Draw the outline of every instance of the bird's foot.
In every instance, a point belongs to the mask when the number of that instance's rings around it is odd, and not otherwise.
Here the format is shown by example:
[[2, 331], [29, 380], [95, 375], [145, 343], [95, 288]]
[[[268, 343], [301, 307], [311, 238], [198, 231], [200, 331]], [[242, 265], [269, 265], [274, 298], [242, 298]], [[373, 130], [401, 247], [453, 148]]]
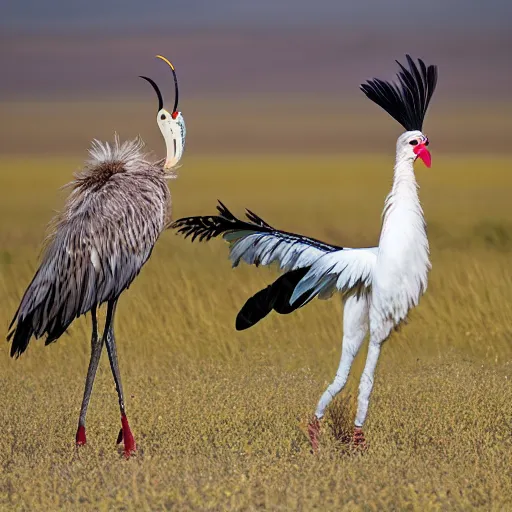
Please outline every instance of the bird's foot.
[[130, 428], [127, 417], [123, 414], [121, 418], [122, 424], [122, 428], [118, 436], [117, 443], [118, 444], [122, 441], [124, 441], [124, 454], [126, 458], [129, 458], [132, 454], [136, 452], [136, 445], [135, 440]]
[[352, 441], [354, 446], [359, 449], [364, 450], [362, 451], [366, 450], [367, 446], [366, 440], [362, 429], [361, 427], [355, 427]]
[[86, 435], [85, 426], [79, 425], [76, 435], [76, 445], [77, 447], [82, 446], [86, 444]]
[[311, 445], [313, 452], [317, 452], [319, 447], [320, 423], [320, 421], [315, 415], [308, 425], [308, 433]]

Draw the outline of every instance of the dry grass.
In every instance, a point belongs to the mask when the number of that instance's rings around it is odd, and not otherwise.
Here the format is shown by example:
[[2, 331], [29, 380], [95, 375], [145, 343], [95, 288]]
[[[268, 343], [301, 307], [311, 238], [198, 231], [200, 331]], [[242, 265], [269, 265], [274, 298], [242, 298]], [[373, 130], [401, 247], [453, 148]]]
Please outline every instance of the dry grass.
[[[272, 316], [247, 333], [234, 332], [234, 316], [245, 299], [275, 276], [275, 270], [242, 267], [232, 272], [223, 242], [193, 245], [168, 232], [162, 237], [149, 264], [121, 301], [117, 323], [120, 358], [130, 420], [140, 449], [137, 457], [125, 462], [114, 446], [119, 426], [117, 398], [105, 355], [102, 361], [88, 416], [88, 446], [75, 455], [74, 436], [88, 359], [89, 319], [80, 319], [58, 343], [46, 348], [37, 341], [19, 361], [10, 360], [6, 344], [0, 355], [0, 505], [2, 509], [175, 510], [431, 510], [511, 510], [512, 324], [511, 290], [512, 212], [510, 205], [510, 160], [436, 155], [433, 170], [418, 169], [422, 198], [429, 224], [433, 265], [429, 290], [407, 325], [383, 349], [366, 430], [370, 450], [363, 454], [353, 453], [340, 440], [352, 420], [353, 398], [364, 355], [359, 356], [348, 388], [332, 407], [323, 432], [321, 453], [311, 456], [304, 429], [323, 389], [334, 375], [340, 353], [341, 303], [316, 301], [291, 317]], [[217, 197], [239, 212], [246, 205], [276, 225], [351, 246], [376, 243], [380, 210], [391, 179], [390, 157], [347, 157], [314, 159], [283, 157], [188, 159], [173, 184], [175, 216], [212, 212]], [[64, 198], [54, 191], [68, 180], [79, 159], [0, 159], [0, 324], [5, 330], [34, 268], [46, 221]]]

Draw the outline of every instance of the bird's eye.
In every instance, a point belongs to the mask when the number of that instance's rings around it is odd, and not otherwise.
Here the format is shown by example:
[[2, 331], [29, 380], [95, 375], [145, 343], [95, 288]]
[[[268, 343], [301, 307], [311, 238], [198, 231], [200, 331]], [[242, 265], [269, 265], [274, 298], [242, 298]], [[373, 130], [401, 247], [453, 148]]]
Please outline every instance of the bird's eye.
[[409, 144], [414, 146], [418, 144], [418, 141], [416, 140], [411, 140], [409, 143]]
[[161, 114], [160, 118], [161, 120], [165, 120], [166, 119], [166, 115], [165, 114]]
[[424, 144], [426, 146], [430, 145], [429, 144], [429, 140], [427, 139]]

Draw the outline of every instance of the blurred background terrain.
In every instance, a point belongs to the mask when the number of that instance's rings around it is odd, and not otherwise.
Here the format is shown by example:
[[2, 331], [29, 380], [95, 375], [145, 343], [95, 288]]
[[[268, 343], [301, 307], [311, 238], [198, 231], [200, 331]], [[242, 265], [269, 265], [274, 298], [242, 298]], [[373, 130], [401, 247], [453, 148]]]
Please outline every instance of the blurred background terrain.
[[163, 52], [178, 68], [182, 93], [181, 110], [188, 116], [190, 152], [214, 154], [277, 152], [336, 153], [345, 151], [382, 152], [390, 149], [396, 134], [392, 123], [357, 91], [360, 83], [374, 76], [391, 78], [395, 72], [393, 62], [408, 53], [439, 65], [441, 79], [426, 129], [433, 132], [438, 152], [507, 152], [508, 140], [506, 121], [511, 115], [512, 66], [509, 57], [512, 38], [508, 20], [512, 17], [510, 2], [494, 0], [482, 8], [477, 0], [445, 2], [437, 0], [418, 7], [404, 0], [345, 2], [325, 0], [314, 5], [309, 2], [267, 1], [255, 3], [220, 0], [216, 2], [154, 1], [147, 4], [133, 1], [72, 3], [54, 0], [42, 4], [36, 1], [9, 2], [0, 17], [0, 93], [2, 113], [0, 152], [12, 154], [82, 154], [88, 139], [111, 137], [115, 129], [125, 138], [141, 132], [152, 148], [158, 148], [159, 135], [154, 122], [155, 102], [152, 91], [136, 76], [143, 74], [154, 77], [172, 102], [172, 83], [166, 68], [152, 57]]
[[511, 3], [497, 0], [413, 3], [403, 0], [350, 2], [263, 0], [259, 2], [162, 0], [65, 2], [28, 0], [0, 6], [0, 324], [5, 331], [37, 264], [46, 224], [66, 198], [60, 188], [84, 162], [91, 139], [112, 140], [115, 131], [123, 140], [140, 134], [156, 157], [164, 154], [163, 142], [155, 122], [157, 102], [153, 92], [137, 75], [148, 75], [158, 82], [169, 107], [173, 101], [172, 76], [153, 55], [161, 52], [176, 64], [180, 85], [180, 108], [187, 120], [187, 145], [178, 180], [171, 182], [175, 217], [212, 213], [219, 198], [240, 215], [247, 206], [275, 226], [351, 247], [377, 244], [383, 203], [391, 183], [395, 141], [402, 128], [358, 90], [359, 84], [370, 77], [392, 78], [406, 52], [439, 66], [439, 84], [424, 127], [431, 140], [433, 167], [416, 169], [429, 231], [433, 267], [428, 291], [406, 325], [384, 345], [366, 429], [370, 449], [362, 457], [342, 443], [353, 421], [354, 400], [366, 351], [358, 356], [349, 384], [328, 413], [319, 456], [310, 456], [305, 428], [320, 395], [335, 374], [341, 348], [341, 303], [315, 301], [289, 318], [273, 315], [245, 333], [234, 331], [234, 316], [247, 298], [276, 277], [276, 269], [230, 268], [223, 242], [198, 245], [164, 232], [148, 264], [120, 302], [117, 323], [121, 369], [139, 455], [123, 462], [113, 445], [119, 428], [117, 400], [106, 357], [102, 360], [88, 416], [88, 447], [74, 454], [74, 436], [89, 354], [89, 318], [80, 318], [59, 342], [45, 348], [43, 341], [34, 342], [19, 361], [9, 359], [7, 343], [0, 353], [0, 507], [7, 509], [163, 510], [314, 510], [506, 510], [512, 508], [510, 476], [512, 397], [512, 225], [509, 127], [512, 114]]

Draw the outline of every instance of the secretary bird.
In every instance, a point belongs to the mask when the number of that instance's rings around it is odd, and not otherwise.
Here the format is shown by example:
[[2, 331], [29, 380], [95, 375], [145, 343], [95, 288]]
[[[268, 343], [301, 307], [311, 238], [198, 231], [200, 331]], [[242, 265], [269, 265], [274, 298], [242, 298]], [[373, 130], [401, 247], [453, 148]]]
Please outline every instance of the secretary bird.
[[351, 366], [369, 330], [370, 334], [368, 355], [360, 383], [353, 444], [366, 446], [362, 428], [366, 418], [376, 367], [382, 344], [418, 302], [427, 287], [427, 276], [430, 266], [426, 225], [419, 199], [413, 164], [418, 157], [430, 168], [431, 162], [427, 138], [422, 132], [423, 121], [437, 82], [437, 67], [418, 60], [418, 65], [407, 55], [407, 67], [399, 63], [398, 82], [392, 83], [378, 79], [369, 80], [360, 87], [368, 98], [384, 109], [405, 128], [406, 132], [398, 137], [392, 189], [385, 201], [379, 247], [352, 249], [328, 244], [308, 237], [275, 229], [254, 213], [247, 211], [248, 222], [238, 219], [219, 201], [218, 215], [182, 218], [172, 224], [183, 236], [206, 241], [221, 235], [230, 245], [230, 258], [234, 268], [242, 261], [259, 266], [277, 262], [285, 273], [272, 284], [251, 297], [240, 310], [236, 319], [236, 330], [242, 330], [251, 327], [273, 310], [281, 314], [287, 314], [305, 305], [315, 297], [326, 299], [340, 291], [344, 299], [343, 338], [341, 360], [334, 380], [322, 395], [308, 429], [313, 450], [317, 449], [321, 420], [328, 405], [345, 386]]
[[[165, 141], [167, 155], [165, 160], [151, 164], [148, 155], [143, 152], [144, 143], [138, 138], [121, 144], [116, 136], [113, 145], [94, 140], [89, 151], [90, 159], [70, 184], [71, 192], [63, 210], [51, 223], [41, 263], [23, 297], [9, 329], [17, 323], [7, 337], [12, 343], [10, 355], [18, 357], [27, 349], [31, 337], [39, 338], [46, 335], [46, 345], [56, 341], [67, 329], [74, 319], [90, 311], [92, 320], [91, 353], [76, 436], [76, 446], [86, 445], [86, 414], [100, 357], [105, 343], [118, 395], [122, 425], [117, 442], [124, 440], [124, 452], [127, 457], [136, 450], [136, 444], [127, 419], [114, 335], [114, 317], [118, 300], [122, 292], [128, 288], [150, 256], [154, 245], [160, 234], [170, 223], [171, 201], [167, 180], [176, 177], [174, 170], [183, 154], [186, 132], [184, 118], [178, 110], [178, 83], [174, 67], [165, 57], [157, 56], [169, 65], [174, 76], [175, 102], [171, 113], [164, 108], [162, 95], [156, 83], [150, 78], [142, 77], [152, 85], [158, 97], [157, 123]], [[103, 336], [98, 333], [97, 308], [106, 301], [107, 310]]]

